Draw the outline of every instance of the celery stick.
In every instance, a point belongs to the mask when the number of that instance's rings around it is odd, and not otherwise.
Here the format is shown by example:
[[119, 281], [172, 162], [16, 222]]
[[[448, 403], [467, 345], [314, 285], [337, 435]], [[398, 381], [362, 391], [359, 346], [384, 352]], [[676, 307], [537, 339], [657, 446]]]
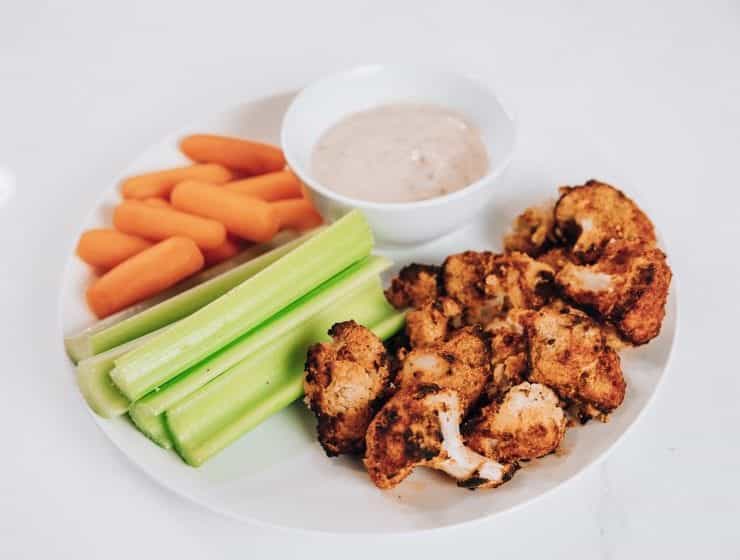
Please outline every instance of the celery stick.
[[125, 413], [129, 406], [129, 401], [113, 384], [108, 374], [113, 365], [112, 358], [108, 367], [102, 362], [86, 365], [86, 360], [80, 363], [77, 368], [77, 381], [80, 390], [89, 407], [98, 415], [105, 418], [111, 418]]
[[217, 352], [163, 386], [159, 390], [150, 392], [132, 405], [132, 410], [139, 414], [158, 415], [224, 372], [232, 366], [249, 356], [266, 344], [270, 344], [320, 311], [335, 304], [337, 300], [356, 290], [391, 266], [391, 262], [383, 257], [371, 256], [353, 265], [308, 294], [281, 311], [274, 317]]
[[133, 406], [129, 408], [129, 415], [132, 420], [138, 429], [158, 445], [166, 449], [171, 449], [173, 444], [168, 432], [163, 415], [150, 414], [147, 409]]
[[358, 211], [352, 211], [263, 270], [138, 348], [116, 360], [111, 378], [124, 395], [133, 401], [165, 383], [250, 330], [352, 264], [369, 255], [372, 245], [372, 233], [364, 217]]
[[108, 375], [113, 368], [115, 359], [139, 346], [158, 333], [154, 332], [102, 353], [80, 361], [76, 368], [78, 385], [84, 398], [92, 410], [102, 417], [109, 418], [120, 415], [126, 412], [129, 406], [129, 401], [115, 386]]
[[170, 289], [145, 301], [123, 310], [75, 334], [65, 338], [65, 345], [70, 358], [76, 362], [127, 342], [173, 322], [194, 312], [217, 298], [277, 260], [312, 236], [314, 231], [291, 241], [293, 234], [287, 232], [275, 238], [272, 242], [253, 247], [226, 261], [204, 271], [184, 281]]
[[177, 451], [189, 465], [198, 466], [248, 431], [301, 396], [303, 389], [302, 380], [307, 347], [314, 342], [328, 339], [327, 330], [335, 322], [350, 319], [369, 326], [382, 338], [390, 337], [403, 326], [403, 314], [391, 308], [385, 299], [379, 279], [375, 278], [357, 292], [350, 294], [241, 362], [165, 412], [165, 418]]
[[371, 256], [353, 265], [279, 313], [271, 319], [161, 387], [131, 404], [128, 413], [142, 432], [160, 445], [169, 448], [169, 437], [163, 427], [163, 412], [171, 407], [265, 345], [273, 343], [287, 333], [308, 321], [327, 307], [335, 306], [337, 301], [367, 285], [371, 281], [377, 282], [378, 275], [392, 264], [383, 257]]

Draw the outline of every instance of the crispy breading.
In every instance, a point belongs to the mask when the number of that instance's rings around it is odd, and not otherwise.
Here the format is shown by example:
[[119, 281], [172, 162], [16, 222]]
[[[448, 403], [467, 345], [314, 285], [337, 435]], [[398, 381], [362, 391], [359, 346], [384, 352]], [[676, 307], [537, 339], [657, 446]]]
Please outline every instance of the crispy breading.
[[465, 308], [466, 320], [469, 324], [486, 324], [501, 312], [499, 301], [490, 301], [485, 292], [485, 279], [492, 272], [495, 257], [493, 253], [487, 251], [483, 252], [467, 251], [462, 253], [448, 256], [443, 263], [441, 275], [445, 293], [456, 300]]
[[608, 345], [606, 336], [600, 325], [585, 313], [565, 304], [557, 302], [542, 308], [534, 313], [527, 323], [529, 349], [530, 381], [550, 386], [562, 399], [581, 405], [583, 418], [610, 412], [621, 404], [625, 396], [626, 386], [618, 354]]
[[418, 264], [414, 263], [403, 267], [397, 276], [392, 279], [390, 287], [385, 291], [386, 297], [391, 304], [398, 309], [403, 309], [407, 307], [418, 308], [435, 300], [440, 294], [441, 283], [440, 278], [440, 267], [432, 265]]
[[397, 373], [401, 368], [403, 359], [410, 349], [410, 342], [405, 330], [406, 329], [400, 331], [385, 341], [385, 346], [389, 361], [389, 368], [391, 375], [391, 381], [393, 381]]
[[446, 297], [441, 297], [436, 300], [426, 304], [421, 308], [408, 311], [406, 315], [406, 331], [410, 344], [414, 348], [427, 346], [446, 339], [450, 330], [458, 326], [461, 319], [462, 307], [453, 299]]
[[637, 240], [647, 244], [654, 244], [656, 240], [653, 224], [643, 211], [629, 198], [619, 190], [607, 184], [591, 180], [581, 186], [560, 188], [561, 196], [555, 207], [556, 234], [571, 247], [571, 254], [582, 263], [593, 263], [599, 258], [607, 243], [613, 239]]
[[607, 343], [610, 347], [616, 351], [620, 351], [633, 345], [632, 343], [625, 339], [616, 326], [607, 322], [602, 322], [600, 325], [603, 333], [604, 333]]
[[488, 252], [478, 252], [468, 251], [447, 257], [442, 267], [442, 277], [446, 294], [461, 303], [464, 308], [464, 319], [467, 324], [487, 324], [511, 308], [537, 308], [548, 301], [554, 286], [554, 272], [547, 264], [536, 261], [524, 253], [512, 253], [499, 255]]
[[523, 253], [514, 252], [507, 254], [495, 256], [491, 273], [485, 278], [484, 290], [487, 297], [503, 301], [502, 310], [508, 310], [513, 308], [524, 309], [536, 309], [547, 303], [552, 296], [555, 288], [554, 280], [555, 274], [551, 267], [545, 263], [538, 261]]
[[463, 407], [466, 411], [479, 400], [491, 377], [489, 349], [482, 331], [477, 327], [465, 327], [453, 332], [445, 341], [419, 348], [414, 348], [403, 357], [402, 365], [395, 378], [395, 384], [403, 389], [420, 384], [435, 384], [441, 387], [455, 389], [461, 393]]
[[511, 230], [504, 238], [504, 249], [508, 252], [522, 252], [534, 257], [545, 251], [557, 241], [554, 235], [554, 199], [545, 203], [528, 208], [516, 218]]
[[389, 381], [388, 359], [382, 342], [373, 332], [351, 320], [333, 325], [329, 332], [333, 342], [315, 344], [309, 348], [304, 381], [305, 401], [318, 419], [318, 439], [329, 457], [344, 453], [359, 454], [363, 452], [366, 429], [380, 405]]
[[484, 328], [490, 339], [492, 378], [486, 389], [486, 394], [489, 400], [494, 400], [508, 391], [511, 387], [520, 383], [525, 380], [529, 370], [527, 348], [526, 320], [532, 312], [528, 310], [512, 309], [505, 316], [495, 319]]
[[367, 431], [364, 463], [371, 478], [378, 487], [385, 489], [394, 487], [407, 477], [416, 466], [425, 466], [443, 471], [458, 480], [459, 485], [469, 488], [496, 487], [512, 477], [516, 467], [512, 465], [504, 465], [480, 455], [464, 445], [459, 430], [463, 412], [460, 397], [457, 391], [432, 384], [421, 384], [399, 391], [385, 404], [372, 421]]
[[554, 247], [548, 250], [537, 257], [538, 261], [546, 264], [552, 268], [555, 273], [556, 273], [566, 265], [572, 262], [572, 258], [568, 250], [564, 247], [558, 246], [560, 247]]
[[595, 264], [583, 266], [568, 264], [557, 274], [557, 281], [562, 287], [563, 291], [571, 300], [614, 324], [624, 338], [636, 345], [645, 344], [659, 334], [665, 311], [665, 307], [672, 275], [671, 270], [666, 261], [666, 255], [659, 249], [635, 241], [613, 240], [606, 245], [601, 257]]
[[496, 401], [483, 408], [467, 427], [466, 431], [465, 443], [474, 450], [498, 462], [507, 463], [538, 458], [555, 451], [564, 437], [567, 420], [556, 393], [544, 385], [525, 382], [512, 387], [500, 401]]

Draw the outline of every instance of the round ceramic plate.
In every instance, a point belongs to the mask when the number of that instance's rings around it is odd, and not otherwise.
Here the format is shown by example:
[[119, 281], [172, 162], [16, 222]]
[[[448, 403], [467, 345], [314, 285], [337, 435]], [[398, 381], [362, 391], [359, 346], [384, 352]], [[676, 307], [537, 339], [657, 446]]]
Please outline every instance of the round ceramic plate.
[[[594, 422], [569, 429], [559, 453], [528, 463], [512, 480], [498, 489], [472, 492], [458, 488], [449, 478], [422, 468], [393, 490], [381, 491], [375, 488], [356, 458], [327, 458], [315, 438], [315, 421], [300, 401], [268, 420], [198, 470], [187, 466], [173, 453], [160, 449], [139, 433], [127, 419], [104, 420], [91, 413], [98, 425], [131, 461], [164, 486], [208, 508], [234, 518], [276, 526], [330, 532], [405, 532], [441, 528], [496, 515], [527, 503], [560, 486], [603, 458], [634, 424], [648, 404], [665, 373], [675, 334], [677, 309], [674, 285], [661, 335], [648, 346], [622, 352], [622, 364], [628, 383], [627, 398], [607, 423]], [[531, 203], [556, 196], [555, 186], [564, 182], [582, 182], [597, 169], [601, 177], [621, 186], [639, 201], [639, 189], [613, 169], [610, 160], [595, 149], [596, 143], [571, 131], [572, 144], [582, 142], [576, 155], [559, 154], [547, 137], [558, 137], [560, 146], [567, 131], [545, 131], [540, 142], [530, 140], [512, 166], [490, 208], [483, 209], [478, 221], [459, 231], [424, 246], [384, 252], [400, 266], [409, 262], [440, 262], [448, 254], [467, 249], [500, 249], [502, 235], [517, 213]], [[277, 143], [282, 116], [293, 95], [285, 94], [247, 103], [172, 134], [143, 153], [121, 176], [185, 163], [177, 148], [177, 140], [190, 131], [242, 136]], [[90, 273], [74, 256], [70, 256], [60, 296], [61, 324], [65, 334], [92, 323], [83, 295]], [[118, 199], [115, 177], [82, 229], [110, 224], [111, 210]], [[74, 382], [73, 369], [69, 362], [70, 382]], [[549, 167], [543, 160], [556, 162]]]

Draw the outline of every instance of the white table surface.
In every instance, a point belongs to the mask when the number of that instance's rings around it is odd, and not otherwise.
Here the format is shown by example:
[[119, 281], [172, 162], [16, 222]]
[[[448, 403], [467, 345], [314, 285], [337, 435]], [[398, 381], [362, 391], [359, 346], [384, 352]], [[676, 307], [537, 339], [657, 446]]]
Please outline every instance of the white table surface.
[[[4, 262], [0, 276], [2, 370], [0, 388], [0, 558], [144, 558], [387, 557], [463, 558], [467, 555], [612, 558], [666, 553], [674, 557], [737, 558], [740, 554], [740, 436], [740, 369], [735, 358], [737, 347], [740, 218], [737, 163], [740, 159], [740, 5], [736, 2], [608, 2], [510, 3], [433, 1], [301, 2], [51, 2], [7, 0], [0, 7], [0, 165], [16, 177], [16, 196], [0, 210], [0, 237]], [[194, 118], [253, 97], [296, 87], [333, 70], [371, 61], [433, 61], [495, 82], [521, 119], [521, 153], [528, 162], [546, 161], [553, 145], [563, 154], [557, 130], [569, 130], [584, 143], [595, 142], [640, 190], [640, 197], [665, 236], [679, 287], [679, 343], [666, 381], [648, 413], [608, 459], [562, 489], [518, 511], [468, 527], [417, 536], [370, 538], [316, 536], [254, 527], [218, 517], [163, 490], [127, 462], [91, 421], [68, 375], [47, 359], [57, 339], [57, 285], [78, 224], [100, 189], [144, 147]]]

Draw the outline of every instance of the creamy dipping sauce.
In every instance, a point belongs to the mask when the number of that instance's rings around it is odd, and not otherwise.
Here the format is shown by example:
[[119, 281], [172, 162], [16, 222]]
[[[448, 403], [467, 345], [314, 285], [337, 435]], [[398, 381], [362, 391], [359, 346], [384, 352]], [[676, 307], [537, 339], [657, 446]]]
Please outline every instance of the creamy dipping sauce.
[[488, 155], [479, 131], [459, 113], [440, 106], [410, 103], [395, 103], [381, 106], [347, 116], [325, 132], [314, 147], [311, 159], [311, 172], [322, 185], [338, 193], [360, 200], [379, 202], [409, 202], [437, 197], [466, 187], [485, 175], [489, 167]]

